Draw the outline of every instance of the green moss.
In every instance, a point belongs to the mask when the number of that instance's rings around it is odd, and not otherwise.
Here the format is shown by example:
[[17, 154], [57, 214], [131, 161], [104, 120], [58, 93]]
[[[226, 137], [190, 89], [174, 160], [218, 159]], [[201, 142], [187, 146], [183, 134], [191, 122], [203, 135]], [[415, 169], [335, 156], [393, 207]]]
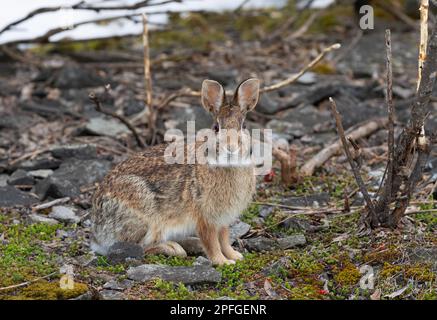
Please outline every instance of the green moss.
[[386, 262], [390, 263], [396, 261], [402, 257], [402, 254], [398, 248], [396, 248], [393, 244], [386, 249], [368, 253], [364, 255], [364, 261], [368, 263], [377, 263], [382, 264]]
[[405, 277], [408, 278], [414, 279], [415, 281], [422, 282], [431, 282], [435, 281], [436, 277], [436, 276], [432, 271], [431, 266], [427, 264], [417, 264], [405, 267]]
[[89, 287], [85, 284], [77, 282], [74, 283], [74, 287], [71, 289], [64, 289], [59, 286], [59, 282], [50, 282], [42, 280], [26, 287], [17, 295], [13, 295], [8, 297], [9, 299], [20, 300], [59, 300], [70, 299], [78, 296], [87, 292]]
[[383, 278], [389, 278], [394, 276], [402, 272], [402, 266], [394, 265], [385, 262], [380, 272], [380, 277]]
[[242, 214], [240, 219], [244, 222], [245, 222], [254, 226], [253, 221], [255, 218], [259, 216], [259, 205], [254, 203], [252, 203], [249, 207], [244, 210]]
[[146, 255], [145, 259], [145, 263], [156, 264], [162, 264], [172, 266], [191, 266], [193, 263], [195, 259], [194, 257], [187, 257], [183, 258], [179, 257], [171, 257], [160, 254], [158, 255]]
[[183, 300], [194, 299], [195, 297], [194, 293], [188, 290], [188, 289], [184, 284], [180, 283], [178, 284], [170, 282], [165, 281], [161, 279], [158, 279], [154, 281], [152, 290], [154, 290], [153, 294], [155, 299], [178, 300]]
[[337, 273], [334, 276], [334, 278], [335, 282], [341, 286], [352, 286], [357, 284], [361, 277], [361, 275], [357, 267], [351, 263], [346, 263], [344, 267]]
[[323, 293], [323, 291], [319, 286], [313, 285], [303, 284], [305, 285], [292, 286], [288, 283], [286, 283], [285, 286], [289, 291], [289, 299], [294, 300], [320, 300], [325, 298], [326, 297]]
[[105, 256], [98, 256], [97, 259], [97, 270], [102, 271], [106, 271], [108, 272], [120, 274], [125, 272], [125, 266], [122, 264], [110, 264]]
[[56, 255], [45, 251], [42, 245], [43, 242], [48, 242], [55, 241], [56, 230], [63, 227], [60, 225], [34, 224], [30, 225], [18, 224], [12, 224], [5, 220], [0, 226], [0, 234], [3, 234], [5, 241], [0, 244], [0, 286], [9, 286], [20, 282], [32, 280], [37, 277], [46, 275], [53, 272], [57, 269], [56, 264]]

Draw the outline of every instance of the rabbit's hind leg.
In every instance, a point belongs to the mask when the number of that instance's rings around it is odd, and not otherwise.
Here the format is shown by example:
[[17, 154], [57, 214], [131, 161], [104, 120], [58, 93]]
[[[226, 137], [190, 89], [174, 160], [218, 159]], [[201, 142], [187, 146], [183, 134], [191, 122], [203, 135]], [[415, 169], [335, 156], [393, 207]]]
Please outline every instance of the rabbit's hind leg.
[[173, 241], [168, 241], [166, 242], [160, 243], [154, 246], [152, 246], [148, 248], [146, 248], [145, 253], [148, 254], [163, 254], [169, 256], [186, 257], [187, 255], [186, 251], [182, 248], [182, 246], [177, 243]]

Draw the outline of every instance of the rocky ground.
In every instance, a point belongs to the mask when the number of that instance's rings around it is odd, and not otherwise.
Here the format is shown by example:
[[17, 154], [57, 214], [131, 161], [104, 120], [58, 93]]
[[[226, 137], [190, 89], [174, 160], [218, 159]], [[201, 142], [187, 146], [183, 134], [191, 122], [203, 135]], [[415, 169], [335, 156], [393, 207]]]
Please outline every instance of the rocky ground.
[[[28, 64], [0, 55], [0, 299], [376, 299], [437, 299], [437, 219], [435, 215], [435, 190], [437, 162], [435, 148], [427, 165], [426, 173], [401, 230], [377, 230], [367, 236], [357, 236], [357, 226], [362, 200], [343, 156], [333, 158], [311, 178], [307, 178], [288, 189], [280, 184], [279, 164], [275, 163], [275, 176], [259, 177], [256, 199], [232, 228], [233, 245], [244, 253], [245, 259], [230, 266], [212, 267], [202, 252], [197, 238], [188, 238], [181, 243], [190, 255], [186, 259], [144, 255], [140, 248], [125, 244], [115, 246], [107, 257], [95, 255], [89, 250], [90, 200], [96, 185], [113, 165], [138, 150], [130, 133], [117, 119], [107, 117], [96, 111], [88, 96], [91, 91], [98, 93], [105, 108], [128, 117], [142, 130], [147, 118], [143, 102], [143, 81], [140, 43], [132, 41], [125, 49], [78, 47], [34, 49]], [[283, 79], [310, 61], [323, 46], [343, 42], [344, 57], [338, 62], [334, 53], [291, 86], [263, 95], [248, 122], [249, 128], [265, 127], [272, 128], [276, 139], [284, 139], [298, 147], [298, 164], [304, 164], [315, 152], [337, 138], [327, 100], [331, 96], [335, 97], [347, 129], [367, 120], [387, 116], [384, 101], [385, 54], [383, 27], [365, 34], [355, 47], [347, 49], [354, 33], [347, 18], [335, 23], [327, 15], [320, 23], [326, 33], [316, 29], [298, 40], [267, 39], [268, 31], [279, 23], [273, 14], [265, 27], [253, 16], [244, 20], [250, 26], [212, 27], [212, 21], [221, 23], [221, 15], [211, 17], [195, 16], [173, 21], [181, 30], [152, 33], [153, 83], [155, 100], [186, 86], [198, 91], [202, 79], [216, 79], [229, 89], [248, 76], [258, 76], [266, 85]], [[402, 31], [402, 26], [393, 25], [393, 43], [397, 134], [408, 119], [410, 105], [415, 91], [418, 33]], [[201, 107], [197, 98], [184, 98], [174, 102], [159, 115], [158, 127], [160, 134], [169, 128], [185, 129], [186, 121], [196, 119], [196, 129], [211, 127], [211, 120]], [[367, 184], [376, 192], [384, 171], [386, 131], [381, 130], [358, 143], [373, 151], [363, 167]], [[428, 132], [435, 132], [437, 125], [437, 105], [434, 101], [427, 125]], [[360, 281], [372, 268], [374, 275], [374, 287], [362, 288]], [[74, 289], [62, 289], [58, 283], [67, 283], [72, 270]], [[345, 209], [345, 194], [350, 201], [350, 210]], [[203, 36], [192, 37], [201, 29]], [[109, 83], [112, 88], [108, 91], [103, 87]]]

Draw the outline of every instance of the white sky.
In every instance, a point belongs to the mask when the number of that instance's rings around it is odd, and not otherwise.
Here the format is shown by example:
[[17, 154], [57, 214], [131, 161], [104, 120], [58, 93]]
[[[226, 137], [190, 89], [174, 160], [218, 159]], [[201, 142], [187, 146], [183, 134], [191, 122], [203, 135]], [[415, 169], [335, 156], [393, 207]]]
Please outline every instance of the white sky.
[[[122, 15], [128, 11], [114, 11], [97, 13], [93, 11], [72, 11], [66, 10], [41, 14], [0, 35], [0, 44], [12, 40], [31, 38], [42, 35], [48, 30], [58, 27], [65, 26], [82, 21], [100, 18]], [[128, 20], [120, 20], [104, 26], [92, 24], [81, 26], [73, 30], [64, 32], [56, 35], [51, 38], [52, 41], [56, 41], [66, 37], [76, 39], [83, 39], [136, 33], [140, 33], [142, 28], [141, 24], [136, 24]], [[31, 11], [40, 7], [65, 6], [76, 4], [79, 0], [17, 0], [11, 1], [0, 10], [0, 29], [10, 23], [24, 16]], [[185, 0], [182, 4], [176, 3], [172, 3], [160, 6], [140, 9], [139, 12], [168, 11], [207, 10], [216, 11], [227, 9], [235, 9], [243, 0]], [[259, 7], [276, 5], [281, 6], [286, 0], [250, 0], [245, 7]], [[166, 23], [166, 15], [150, 15], [149, 22]], [[118, 0], [110, 2], [110, 5], [135, 3], [139, 0]], [[313, 6], [322, 6], [334, 0], [316, 0]], [[86, 0], [91, 4], [95, 3], [101, 5], [101, 0]]]

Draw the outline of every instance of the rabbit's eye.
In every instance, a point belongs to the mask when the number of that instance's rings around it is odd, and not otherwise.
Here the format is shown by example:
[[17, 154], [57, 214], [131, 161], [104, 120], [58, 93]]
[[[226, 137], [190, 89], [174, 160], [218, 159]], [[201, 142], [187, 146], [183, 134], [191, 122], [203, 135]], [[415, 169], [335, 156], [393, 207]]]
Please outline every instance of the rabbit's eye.
[[242, 128], [245, 129], [247, 128], [246, 124], [244, 123], [243, 122]]
[[213, 129], [215, 132], [216, 133], [220, 132], [219, 131], [219, 125], [217, 124], [215, 124], [213, 128]]

